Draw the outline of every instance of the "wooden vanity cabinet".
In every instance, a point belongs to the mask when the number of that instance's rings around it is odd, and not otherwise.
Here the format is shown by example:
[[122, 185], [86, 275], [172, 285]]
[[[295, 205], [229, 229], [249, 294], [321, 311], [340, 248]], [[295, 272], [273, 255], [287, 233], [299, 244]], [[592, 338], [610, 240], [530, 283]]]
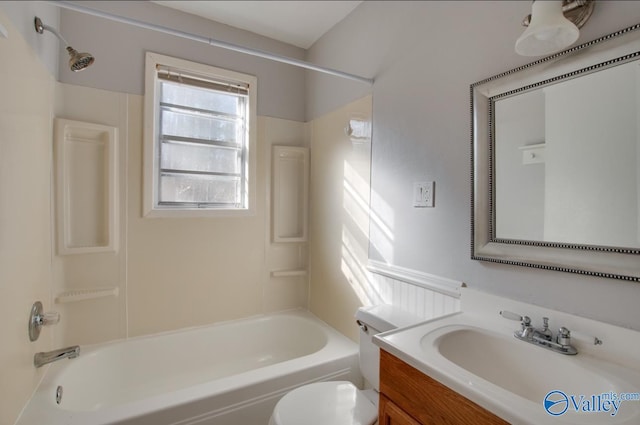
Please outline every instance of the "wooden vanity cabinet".
[[380, 350], [380, 386], [379, 425], [509, 425], [507, 422], [409, 365], [384, 350]]
[[415, 419], [381, 393], [379, 403], [379, 418], [378, 425], [421, 425]]

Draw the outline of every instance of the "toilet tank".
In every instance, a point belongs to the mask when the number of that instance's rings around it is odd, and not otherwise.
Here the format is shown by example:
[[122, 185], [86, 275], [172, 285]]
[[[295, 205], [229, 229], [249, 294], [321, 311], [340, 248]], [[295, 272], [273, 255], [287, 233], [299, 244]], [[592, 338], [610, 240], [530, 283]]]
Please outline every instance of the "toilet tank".
[[424, 320], [396, 307], [388, 305], [377, 305], [369, 307], [360, 307], [356, 313], [356, 319], [360, 327], [359, 343], [360, 347], [359, 354], [359, 362], [361, 372], [366, 380], [374, 389], [379, 390], [379, 347], [373, 343], [373, 336], [377, 334], [395, 329], [412, 325], [420, 322]]

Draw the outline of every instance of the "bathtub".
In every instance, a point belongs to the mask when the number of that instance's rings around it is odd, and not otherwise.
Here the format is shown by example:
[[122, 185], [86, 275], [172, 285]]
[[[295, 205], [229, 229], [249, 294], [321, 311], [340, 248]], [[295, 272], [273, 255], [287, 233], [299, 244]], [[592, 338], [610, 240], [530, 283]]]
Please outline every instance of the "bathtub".
[[[140, 425], [266, 425], [276, 402], [291, 389], [307, 383], [330, 380], [348, 380], [361, 387], [362, 379], [358, 366], [358, 346], [308, 312], [297, 310], [181, 331], [91, 346], [82, 346], [80, 358], [58, 361], [50, 366], [34, 395], [16, 425], [104, 425], [109, 424]], [[60, 385], [62, 389], [61, 403], [56, 404], [56, 391]]]

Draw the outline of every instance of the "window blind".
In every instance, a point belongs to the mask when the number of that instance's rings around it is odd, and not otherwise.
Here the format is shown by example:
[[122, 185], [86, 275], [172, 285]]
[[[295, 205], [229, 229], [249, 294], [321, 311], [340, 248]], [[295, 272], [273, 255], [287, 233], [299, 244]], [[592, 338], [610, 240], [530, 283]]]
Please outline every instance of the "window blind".
[[156, 108], [159, 125], [157, 161], [158, 185], [157, 192], [158, 205], [170, 208], [247, 208], [247, 121], [249, 84], [212, 78], [186, 71], [158, 65], [157, 76], [158, 103]]

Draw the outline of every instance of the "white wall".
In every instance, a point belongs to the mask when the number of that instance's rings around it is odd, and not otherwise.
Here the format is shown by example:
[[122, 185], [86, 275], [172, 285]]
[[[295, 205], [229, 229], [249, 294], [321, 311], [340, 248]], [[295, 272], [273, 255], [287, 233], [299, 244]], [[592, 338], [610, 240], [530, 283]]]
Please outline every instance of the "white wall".
[[[530, 12], [530, 1], [390, 2], [365, 2], [313, 46], [307, 57], [322, 59], [323, 64], [377, 79], [373, 88], [372, 205], [374, 213], [384, 220], [393, 237], [380, 241], [372, 240], [369, 256], [374, 259], [460, 281], [480, 290], [604, 321], [640, 329], [640, 311], [637, 307], [640, 291], [638, 284], [558, 272], [495, 264], [470, 260], [470, 120], [469, 87], [472, 83], [531, 61], [514, 53], [514, 43], [523, 30], [519, 22]], [[594, 15], [583, 29], [580, 41], [586, 41], [640, 21], [640, 3], [636, 1], [596, 2]], [[307, 92], [308, 120], [362, 96], [357, 89], [349, 90], [326, 78], [309, 77]], [[412, 182], [432, 179], [436, 184], [435, 208], [415, 209], [410, 206]], [[372, 236], [378, 236], [373, 227]]]

